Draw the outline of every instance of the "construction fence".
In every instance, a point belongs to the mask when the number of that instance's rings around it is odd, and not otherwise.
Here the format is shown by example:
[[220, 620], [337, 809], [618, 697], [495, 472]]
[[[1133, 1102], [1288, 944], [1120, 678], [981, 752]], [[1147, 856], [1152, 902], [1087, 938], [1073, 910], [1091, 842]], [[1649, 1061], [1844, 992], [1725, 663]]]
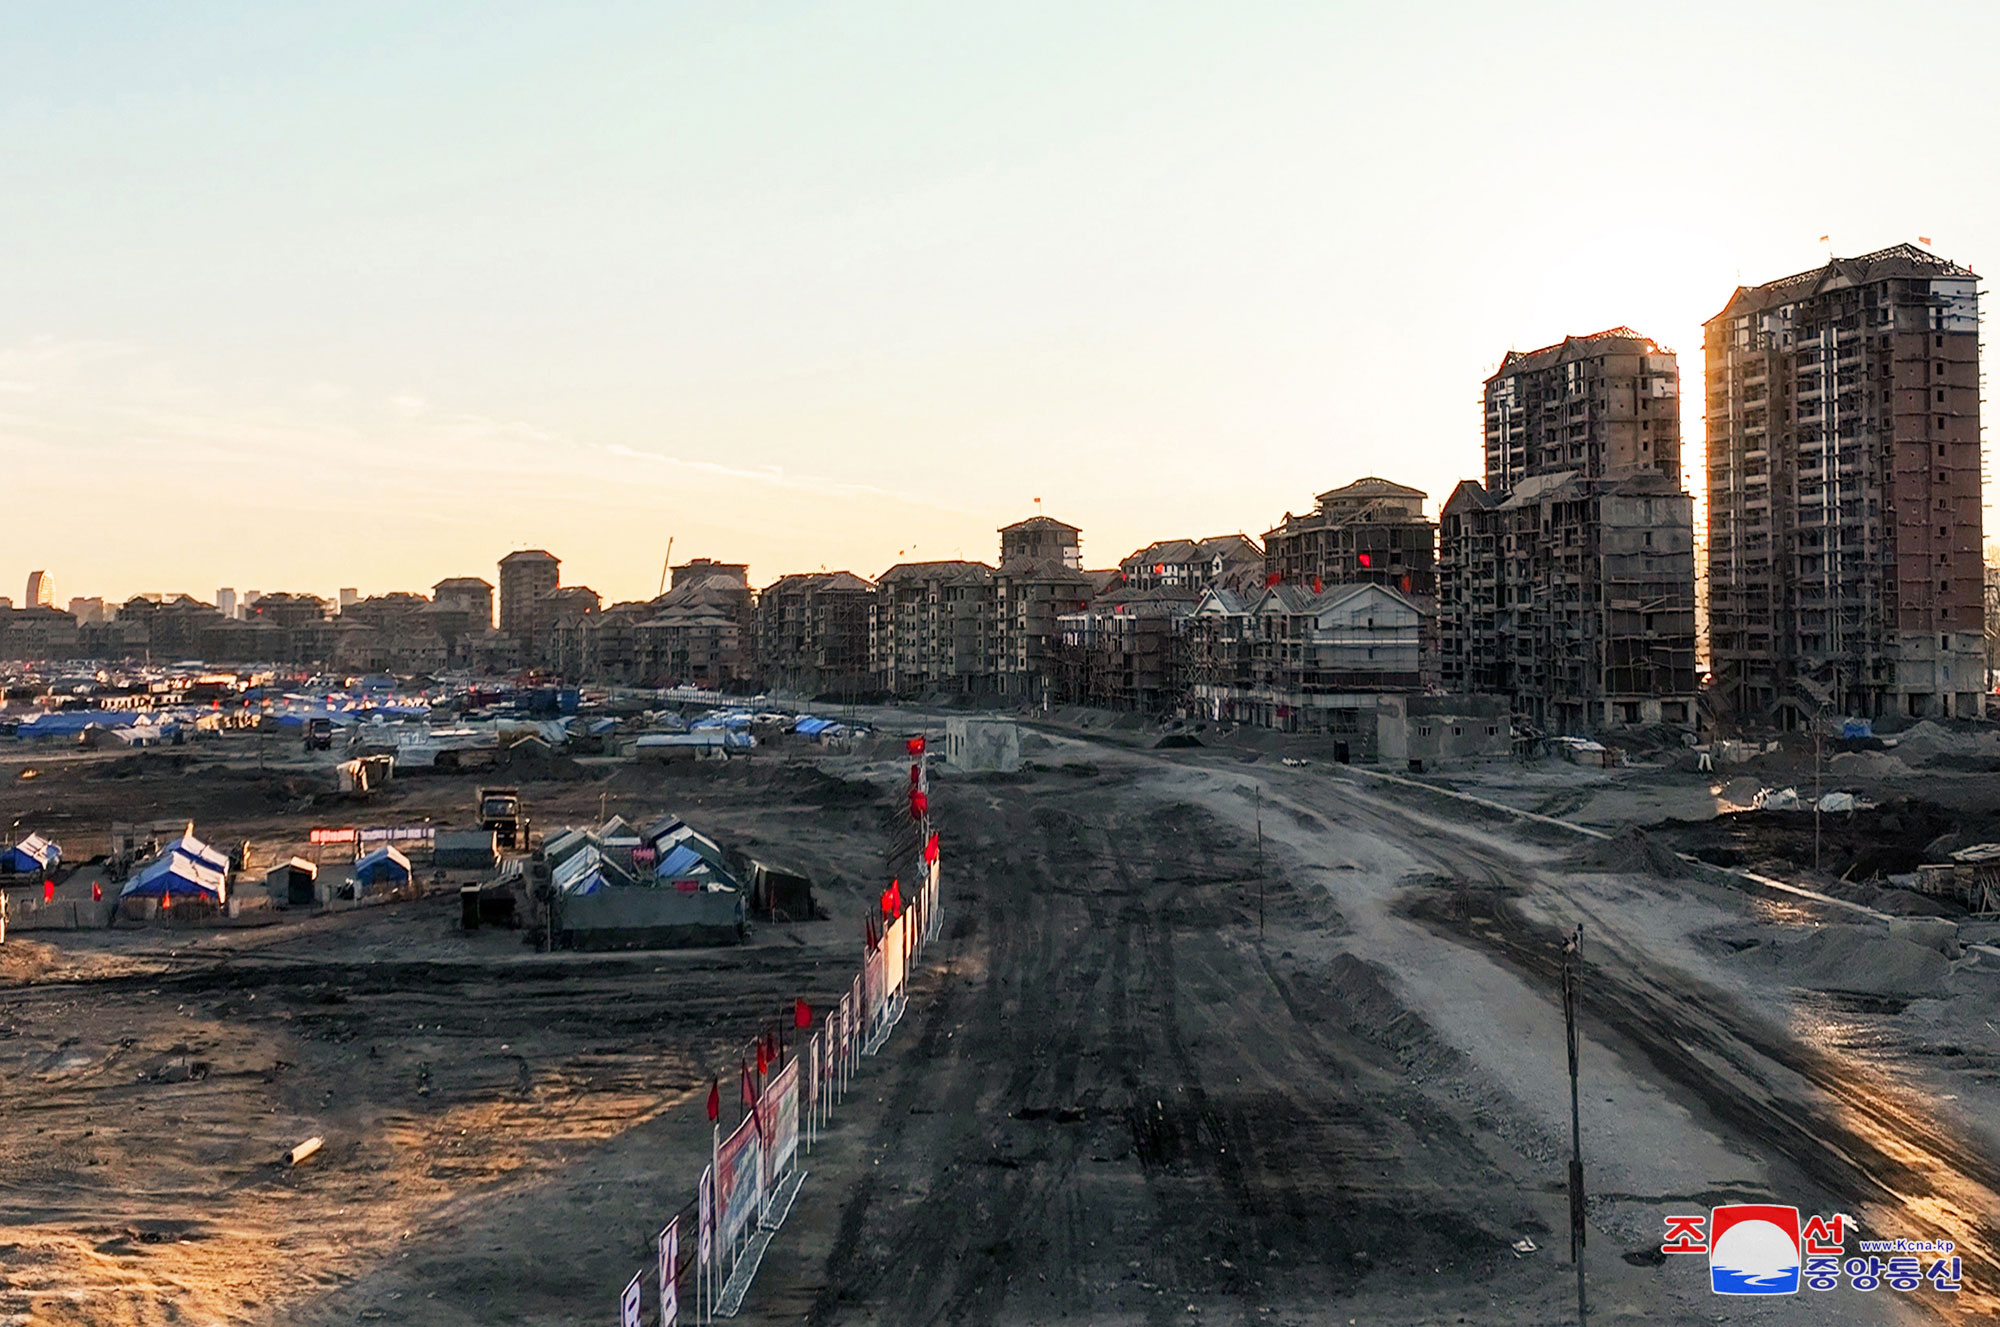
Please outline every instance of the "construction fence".
[[[910, 877], [918, 886], [905, 898], [900, 874], [881, 897], [881, 927], [869, 920], [862, 964], [835, 1006], [814, 1027], [801, 1001], [794, 1026], [810, 1035], [789, 1053], [779, 1037], [760, 1038], [740, 1066], [744, 1118], [725, 1136], [718, 1123], [712, 1130], [711, 1151], [694, 1199], [667, 1221], [656, 1237], [657, 1263], [635, 1273], [619, 1295], [618, 1327], [672, 1327], [680, 1321], [682, 1287], [690, 1289], [693, 1323], [707, 1323], [737, 1315], [771, 1240], [791, 1210], [806, 1177], [801, 1161], [831, 1124], [864, 1060], [879, 1051], [907, 1010], [909, 974], [927, 947], [941, 934], [940, 847], [929, 816], [927, 764], [918, 738], [912, 744], [910, 822], [895, 837], [891, 860], [914, 848]], [[694, 1238], [688, 1247], [681, 1246], [681, 1227], [692, 1218]], [[719, 1082], [710, 1095], [711, 1119], [716, 1115]]]

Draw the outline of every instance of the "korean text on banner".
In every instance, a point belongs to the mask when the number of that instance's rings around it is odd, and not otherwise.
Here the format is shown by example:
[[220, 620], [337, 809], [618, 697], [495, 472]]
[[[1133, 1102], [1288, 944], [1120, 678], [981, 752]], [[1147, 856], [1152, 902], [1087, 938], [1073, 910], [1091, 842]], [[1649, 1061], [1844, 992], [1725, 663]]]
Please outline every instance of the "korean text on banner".
[[720, 1236], [725, 1245], [732, 1245], [747, 1225], [759, 1215], [763, 1154], [755, 1115], [746, 1118], [718, 1149], [715, 1181], [720, 1214]]
[[631, 1281], [620, 1296], [620, 1327], [642, 1327], [641, 1275], [635, 1274]]
[[660, 1233], [658, 1244], [659, 1266], [659, 1282], [661, 1290], [661, 1313], [657, 1327], [674, 1327], [678, 1313], [678, 1217], [674, 1217]]

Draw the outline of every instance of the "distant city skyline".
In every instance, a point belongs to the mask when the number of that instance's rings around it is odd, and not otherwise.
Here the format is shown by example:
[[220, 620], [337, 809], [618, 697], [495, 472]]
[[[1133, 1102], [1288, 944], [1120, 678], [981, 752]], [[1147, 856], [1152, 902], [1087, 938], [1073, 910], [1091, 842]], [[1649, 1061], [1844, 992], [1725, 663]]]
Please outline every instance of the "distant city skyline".
[[[1480, 385], [1507, 353], [1627, 324], [1681, 357], [1685, 486], [1702, 493], [1701, 324], [1746, 285], [1917, 238], [1979, 272], [2000, 248], [2000, 178], [1978, 126], [2000, 123], [2000, 94], [1975, 76], [1930, 85], [1923, 132], [1831, 87], [1879, 66], [1883, 11], [1856, 4], [1682, 5], [1665, 14], [1566, 4], [1389, 11], [1273, 4], [1211, 8], [1119, 4], [926, 11], [867, 4], [826, 11], [433, 7], [161, 12], [133, 5], [0, 16], [0, 109], [13, 205], [0, 215], [11, 275], [0, 313], [0, 457], [39, 515], [0, 534], [0, 561], [105, 600], [237, 585], [367, 595], [486, 575], [509, 550], [545, 546], [608, 601], [649, 597], [665, 552], [749, 563], [756, 584], [823, 566], [873, 577], [902, 559], [993, 558], [995, 529], [1041, 509], [1083, 529], [1085, 564], [1105, 567], [1151, 540], [1267, 530], [1323, 492], [1371, 473], [1426, 490], [1433, 515], [1458, 480], [1481, 473]], [[1946, 3], [1923, 12], [1922, 39], [1978, 51], [2000, 36], [1992, 6]], [[1815, 140], [1868, 187], [1772, 166], [1812, 104]]]

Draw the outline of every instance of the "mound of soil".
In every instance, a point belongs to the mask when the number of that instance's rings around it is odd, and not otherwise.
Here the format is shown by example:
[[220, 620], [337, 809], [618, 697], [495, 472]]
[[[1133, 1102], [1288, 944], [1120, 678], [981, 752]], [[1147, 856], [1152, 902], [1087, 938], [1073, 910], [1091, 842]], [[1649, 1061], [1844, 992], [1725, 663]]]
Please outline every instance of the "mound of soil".
[[1592, 841], [1572, 854], [1569, 860], [1573, 870], [1650, 876], [1662, 879], [1680, 878], [1685, 872], [1685, 867], [1672, 848], [1655, 840], [1642, 829], [1629, 825], [1609, 839]]
[[1799, 939], [1782, 941], [1751, 952], [1776, 967], [1782, 979], [1799, 986], [1830, 992], [1904, 998], [1922, 998], [1940, 995], [1950, 964], [1938, 951], [1909, 940], [1893, 937], [1877, 926], [1834, 924], [1824, 926]]

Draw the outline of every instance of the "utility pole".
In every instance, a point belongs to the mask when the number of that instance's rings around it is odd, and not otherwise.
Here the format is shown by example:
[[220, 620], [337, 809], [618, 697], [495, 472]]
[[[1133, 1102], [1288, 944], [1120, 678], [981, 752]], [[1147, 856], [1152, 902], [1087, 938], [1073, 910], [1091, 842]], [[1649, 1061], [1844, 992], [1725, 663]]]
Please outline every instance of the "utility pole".
[[1263, 848], [1261, 829], [1261, 784], [1255, 784], [1254, 789], [1254, 800], [1256, 815], [1256, 866], [1258, 886], [1258, 919], [1260, 940], [1264, 937], [1265, 929], [1265, 878]]
[[1585, 1219], [1583, 1173], [1581, 1158], [1578, 1066], [1579, 1052], [1578, 1026], [1581, 926], [1578, 922], [1572, 936], [1564, 942], [1562, 949], [1561, 988], [1565, 1018], [1572, 1115], [1572, 1151], [1568, 1179], [1571, 1225], [1571, 1255], [1575, 1270], [1579, 1327], [1587, 1323], [1585, 1276], [1582, 1258], [1585, 1244]]
[[1823, 715], [1816, 715], [1814, 722], [1815, 734], [1814, 827], [1814, 870], [1817, 875], [1821, 869], [1821, 816], [1824, 726]]

